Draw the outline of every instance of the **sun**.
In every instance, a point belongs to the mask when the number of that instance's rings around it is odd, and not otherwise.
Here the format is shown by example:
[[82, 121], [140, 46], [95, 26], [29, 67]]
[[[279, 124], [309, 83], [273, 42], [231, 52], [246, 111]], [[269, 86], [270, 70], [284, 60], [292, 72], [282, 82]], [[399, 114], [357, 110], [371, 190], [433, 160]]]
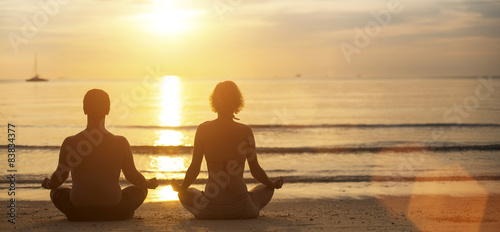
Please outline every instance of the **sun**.
[[198, 15], [198, 12], [184, 8], [179, 6], [177, 1], [158, 0], [153, 2], [152, 6], [149, 13], [142, 15], [146, 28], [151, 32], [156, 34], [171, 35], [175, 35], [185, 33], [194, 29], [195, 25], [193, 21], [193, 18]]

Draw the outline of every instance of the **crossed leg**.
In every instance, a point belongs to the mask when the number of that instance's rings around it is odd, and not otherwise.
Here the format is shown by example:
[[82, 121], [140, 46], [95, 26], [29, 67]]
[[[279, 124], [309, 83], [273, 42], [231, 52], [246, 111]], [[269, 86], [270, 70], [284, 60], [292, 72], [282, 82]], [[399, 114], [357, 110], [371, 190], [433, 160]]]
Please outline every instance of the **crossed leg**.
[[249, 192], [253, 202], [258, 209], [259, 210], [260, 210], [266, 206], [270, 201], [274, 193], [274, 189], [270, 188], [263, 184], [259, 184], [250, 190]]
[[67, 216], [68, 220], [73, 221], [103, 220], [122, 220], [133, 217], [134, 211], [142, 204], [146, 197], [148, 192], [146, 188], [132, 185], [127, 187], [122, 190], [122, 199], [118, 205], [114, 206], [79, 208], [74, 206], [70, 199], [71, 188], [67, 186], [59, 186], [58, 188], [51, 190], [51, 199], [54, 205], [63, 213]]
[[[197, 189], [193, 188], [189, 188], [179, 192], [178, 195], [180, 201], [184, 208], [193, 214], [196, 218], [211, 219], [211, 213], [209, 207], [210, 202], [203, 193], [203, 192]], [[243, 218], [245, 219], [258, 217], [259, 211], [269, 203], [274, 193], [274, 189], [268, 187], [262, 184], [256, 186], [249, 191], [249, 196], [246, 197], [246, 199], [241, 199], [246, 201], [245, 208], [242, 214], [239, 218]], [[232, 218], [230, 215], [228, 218]]]

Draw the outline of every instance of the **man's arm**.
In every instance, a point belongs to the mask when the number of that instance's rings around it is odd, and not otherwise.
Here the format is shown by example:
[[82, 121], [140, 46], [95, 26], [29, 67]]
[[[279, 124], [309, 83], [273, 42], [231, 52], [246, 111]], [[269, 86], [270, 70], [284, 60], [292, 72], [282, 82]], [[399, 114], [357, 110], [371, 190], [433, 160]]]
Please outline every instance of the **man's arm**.
[[66, 165], [66, 159], [68, 151], [66, 148], [70, 143], [70, 139], [68, 136], [63, 142], [60, 149], [59, 160], [57, 169], [54, 171], [50, 178], [45, 178], [42, 183], [42, 187], [46, 189], [54, 189], [61, 185], [68, 177], [71, 170], [71, 168]]
[[126, 179], [131, 183], [137, 186], [145, 187], [151, 189], [155, 189], [158, 185], [158, 181], [154, 178], [150, 180], [146, 180], [144, 176], [136, 169], [131, 150], [130, 146], [126, 138], [122, 137], [119, 137], [120, 140], [119, 143], [124, 153], [124, 160], [122, 168], [124, 174]]

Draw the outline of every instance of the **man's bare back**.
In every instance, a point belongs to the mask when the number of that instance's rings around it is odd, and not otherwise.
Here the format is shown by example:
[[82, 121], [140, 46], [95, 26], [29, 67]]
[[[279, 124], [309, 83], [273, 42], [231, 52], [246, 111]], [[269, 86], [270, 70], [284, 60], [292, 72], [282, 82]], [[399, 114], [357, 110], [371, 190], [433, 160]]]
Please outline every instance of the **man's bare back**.
[[[84, 112], [87, 116], [87, 128], [74, 136], [67, 137], [61, 146], [58, 166], [50, 178], [43, 179], [42, 186], [47, 189], [51, 189], [51, 199], [56, 207], [64, 213], [71, 220], [115, 220], [129, 218], [136, 208], [140, 206], [146, 197], [148, 188], [154, 189], [159, 185], [155, 178], [148, 180], [136, 169], [129, 143], [124, 137], [114, 135], [105, 129], [105, 117], [108, 113], [110, 104], [109, 97], [103, 90], [94, 89], [87, 92], [84, 99]], [[121, 170], [132, 185], [122, 190], [119, 181]], [[92, 212], [91, 208], [106, 209], [107, 214], [98, 215]], [[71, 173], [72, 177], [72, 188], [62, 185]]]
[[[72, 172], [73, 186], [71, 193], [71, 201], [77, 206], [99, 206], [116, 205], [121, 199], [122, 195], [119, 183], [120, 173], [122, 169], [127, 170], [125, 164], [130, 162], [131, 156], [127, 156], [130, 150], [128, 143], [124, 137], [114, 135], [110, 133], [102, 133], [102, 142], [92, 147], [92, 153], [83, 159], [82, 158], [81, 164], [74, 168]], [[88, 141], [88, 138], [82, 132], [74, 136], [68, 137], [64, 142], [62, 146], [64, 147], [68, 146], [77, 152], [77, 145], [83, 141]], [[63, 153], [61, 162], [66, 162], [67, 153]]]

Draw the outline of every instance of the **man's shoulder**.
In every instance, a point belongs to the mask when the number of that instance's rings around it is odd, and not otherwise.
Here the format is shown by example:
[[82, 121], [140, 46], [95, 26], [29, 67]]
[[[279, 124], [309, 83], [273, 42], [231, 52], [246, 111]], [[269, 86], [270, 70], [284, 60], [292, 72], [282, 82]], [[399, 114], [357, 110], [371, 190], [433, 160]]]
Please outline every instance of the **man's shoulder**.
[[128, 139], [127, 141], [126, 137], [120, 135], [116, 135], [109, 132], [103, 135], [107, 137], [110, 139], [110, 140], [121, 144], [124, 143], [128, 144]]
[[84, 130], [74, 135], [66, 137], [66, 138], [63, 143], [77, 143], [84, 140], [100, 140], [106, 137], [106, 141], [107, 140], [111, 142], [124, 143], [128, 143], [128, 140], [123, 136], [119, 135], [115, 135], [109, 132], [104, 133], [99, 135], [100, 136], [95, 136], [95, 134], [91, 134], [87, 132]]
[[112, 138], [116, 141], [120, 143], [128, 143], [128, 139], [127, 141], [126, 137], [119, 135], [112, 135]]
[[64, 141], [63, 140], [63, 144], [73, 143], [74, 142], [78, 140], [77, 138], [79, 134], [75, 134], [77, 135], [74, 135], [66, 137]]

